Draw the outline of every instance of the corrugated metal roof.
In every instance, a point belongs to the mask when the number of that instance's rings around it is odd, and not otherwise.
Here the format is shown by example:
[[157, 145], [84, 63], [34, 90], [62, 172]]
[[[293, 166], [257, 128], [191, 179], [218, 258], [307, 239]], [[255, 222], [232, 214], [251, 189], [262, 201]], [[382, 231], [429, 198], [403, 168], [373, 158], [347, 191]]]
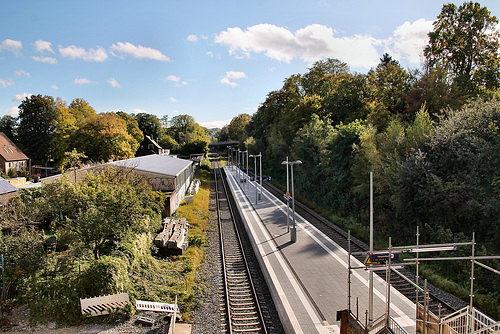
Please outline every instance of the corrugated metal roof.
[[142, 171], [166, 175], [171, 176], [176, 176], [184, 170], [193, 163], [192, 161], [178, 158], [176, 158], [154, 154], [150, 155], [138, 157], [129, 159], [112, 162], [110, 164], [118, 166], [130, 168]]
[[0, 177], [0, 194], [3, 194], [13, 192], [18, 190], [17, 188], [6, 180], [4, 178]]
[[28, 158], [10, 139], [2, 132], [0, 132], [0, 155], [7, 161], [29, 160], [28, 159]]

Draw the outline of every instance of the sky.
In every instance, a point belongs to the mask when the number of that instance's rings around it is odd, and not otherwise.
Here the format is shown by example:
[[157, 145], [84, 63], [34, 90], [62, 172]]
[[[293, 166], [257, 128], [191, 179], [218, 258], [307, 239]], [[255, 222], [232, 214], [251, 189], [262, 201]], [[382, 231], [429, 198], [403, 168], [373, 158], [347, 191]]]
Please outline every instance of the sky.
[[[336, 58], [348, 64], [352, 72], [366, 73], [377, 65], [386, 51], [406, 68], [421, 68], [423, 48], [428, 42], [427, 36], [444, 3], [436, 0], [390, 0], [384, 1], [358, 0], [212, 0], [91, 0], [79, 1], [57, 0], [0, 0], [0, 115], [17, 116], [19, 103], [32, 94], [60, 97], [69, 104], [75, 98], [83, 98], [98, 112], [123, 111], [130, 114], [143, 112], [169, 118], [185, 114], [193, 116], [200, 125], [210, 128], [223, 126], [236, 116], [244, 113], [252, 115], [270, 92], [281, 88], [285, 79], [296, 73], [305, 74], [315, 61], [328, 58]], [[492, 14], [500, 18], [500, 0], [481, 0], [480, 4], [487, 7]], [[451, 1], [459, 6], [463, 1]]]

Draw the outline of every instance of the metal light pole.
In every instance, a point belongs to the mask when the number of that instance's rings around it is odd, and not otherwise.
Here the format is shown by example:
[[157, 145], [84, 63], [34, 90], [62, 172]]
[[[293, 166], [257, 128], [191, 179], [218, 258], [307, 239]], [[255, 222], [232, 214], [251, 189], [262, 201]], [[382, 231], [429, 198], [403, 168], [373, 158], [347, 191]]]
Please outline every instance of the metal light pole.
[[255, 185], [255, 194], [256, 206], [258, 202], [257, 189], [257, 157], [259, 156], [255, 155], [251, 155], [248, 157], [254, 158], [254, 167]]
[[[373, 233], [373, 174], [374, 173], [370, 172], [370, 252], [374, 252]], [[369, 325], [371, 325], [373, 321], [373, 288], [374, 290], [373, 281], [374, 277], [373, 275], [373, 271], [369, 271], [369, 314], [368, 321]]]
[[[287, 197], [290, 196], [289, 187], [289, 166], [288, 162], [289, 162], [288, 156], [287, 155], [286, 159], [287, 160], [281, 163], [286, 165], [286, 185], [287, 189], [286, 195]], [[289, 217], [290, 206], [290, 202], [287, 198], [287, 232], [291, 231], [290, 230]]]
[[260, 163], [260, 185], [259, 200], [262, 200], [262, 181], [263, 177], [262, 172], [262, 155], [260, 151], [258, 156]]
[[293, 166], [296, 165], [301, 164], [303, 163], [299, 160], [291, 162], [290, 163], [287, 159], [286, 161], [282, 162], [282, 164], [290, 165], [291, 173], [291, 184], [292, 204], [292, 210], [293, 214], [292, 219], [292, 225], [290, 228], [290, 239], [292, 243], [296, 242], [297, 238], [296, 232], [295, 215], [295, 206], [294, 191], [294, 187]]
[[228, 164], [229, 166], [230, 157], [229, 159], [231, 148], [231, 146], [227, 146], [228, 152]]
[[246, 155], [246, 165], [245, 163], [246, 171], [246, 179], [248, 182], [249, 176], [249, 161], [248, 163], [249, 158], [249, 154], [248, 150], [245, 151]]

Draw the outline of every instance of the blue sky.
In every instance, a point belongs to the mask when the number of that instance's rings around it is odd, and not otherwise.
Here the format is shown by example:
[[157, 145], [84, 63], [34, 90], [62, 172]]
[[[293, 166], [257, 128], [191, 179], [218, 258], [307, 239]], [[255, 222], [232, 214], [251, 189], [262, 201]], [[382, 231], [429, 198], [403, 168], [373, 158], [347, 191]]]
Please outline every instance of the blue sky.
[[[17, 115], [17, 107], [26, 96], [37, 94], [59, 97], [68, 102], [82, 97], [99, 112], [122, 110], [127, 113], [147, 112], [158, 116], [188, 114], [205, 127], [221, 126], [241, 113], [253, 114], [270, 91], [280, 89], [285, 78], [297, 73], [305, 73], [314, 61], [330, 57], [346, 62], [353, 71], [364, 73], [377, 65], [383, 53], [388, 52], [406, 67], [420, 68], [422, 47], [427, 43], [427, 34], [444, 4], [436, 0], [360, 1], [318, 0], [307, 1], [287, 0], [220, 1], [168, 0], [159, 1], [99, 0], [72, 1], [64, 0], [30, 0], [10, 1], [2, 0], [0, 11], [0, 115]], [[500, 17], [500, 0], [482, 0], [480, 4], [487, 7], [493, 15]]]

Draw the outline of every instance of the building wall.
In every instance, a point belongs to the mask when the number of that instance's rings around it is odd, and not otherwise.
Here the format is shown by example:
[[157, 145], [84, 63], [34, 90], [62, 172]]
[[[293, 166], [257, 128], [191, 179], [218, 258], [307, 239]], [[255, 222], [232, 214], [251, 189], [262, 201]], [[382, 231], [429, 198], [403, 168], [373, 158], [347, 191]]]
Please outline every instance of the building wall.
[[27, 160], [9, 161], [4, 160], [1, 156], [0, 158], [0, 164], [3, 172], [7, 174], [8, 169], [12, 169], [18, 171], [22, 169], [28, 169], [28, 164]]

